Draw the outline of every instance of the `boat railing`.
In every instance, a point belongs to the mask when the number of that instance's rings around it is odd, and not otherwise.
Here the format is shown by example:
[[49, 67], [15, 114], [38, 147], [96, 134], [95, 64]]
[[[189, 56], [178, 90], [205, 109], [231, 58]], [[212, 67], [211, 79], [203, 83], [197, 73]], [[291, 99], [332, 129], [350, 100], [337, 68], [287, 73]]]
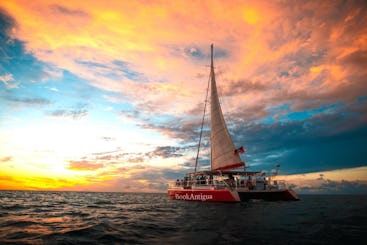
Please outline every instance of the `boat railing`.
[[283, 180], [274, 180], [272, 184], [274, 184], [272, 185], [278, 187], [276, 188], [281, 190], [283, 189], [287, 189], [287, 186], [285, 181]]
[[224, 189], [228, 187], [229, 187], [228, 184], [222, 181], [215, 181], [217, 180], [211, 181], [195, 181], [191, 180], [193, 181], [172, 181], [168, 183], [169, 187], [169, 189]]
[[183, 189], [184, 187], [184, 183], [179, 181], [172, 181], [168, 182], [168, 185], [169, 189]]
[[219, 181], [213, 180], [215, 181], [207, 182], [203, 181], [195, 182], [192, 184], [192, 188], [195, 189], [226, 189], [224, 188], [228, 187], [225, 182]]
[[239, 180], [235, 181], [236, 188], [252, 190], [282, 190], [287, 189], [286, 181], [282, 180], [277, 180], [257, 179], [253, 179], [251, 180]]
[[185, 181], [181, 180], [173, 181], [169, 182], [169, 188], [172, 189], [218, 189], [233, 188], [237, 188], [253, 190], [264, 190], [268, 189], [277, 190], [282, 190], [287, 189], [286, 181], [282, 180], [256, 180], [256, 179], [249, 181], [234, 181], [227, 179], [222, 180], [215, 180], [211, 181], [197, 180], [189, 180]]

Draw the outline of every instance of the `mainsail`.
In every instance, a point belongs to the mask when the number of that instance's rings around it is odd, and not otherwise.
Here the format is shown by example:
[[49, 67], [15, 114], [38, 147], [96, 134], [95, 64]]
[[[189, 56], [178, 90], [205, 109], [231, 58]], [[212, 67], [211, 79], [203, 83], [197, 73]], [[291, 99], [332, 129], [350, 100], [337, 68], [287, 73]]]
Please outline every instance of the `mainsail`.
[[211, 170], [219, 170], [232, 169], [244, 166], [244, 162], [243, 162], [238, 154], [236, 154], [236, 149], [231, 138], [224, 119], [223, 116], [218, 96], [215, 77], [213, 61], [213, 43], [211, 46], [211, 70], [210, 74], [211, 84], [211, 131], [210, 135], [211, 147]]

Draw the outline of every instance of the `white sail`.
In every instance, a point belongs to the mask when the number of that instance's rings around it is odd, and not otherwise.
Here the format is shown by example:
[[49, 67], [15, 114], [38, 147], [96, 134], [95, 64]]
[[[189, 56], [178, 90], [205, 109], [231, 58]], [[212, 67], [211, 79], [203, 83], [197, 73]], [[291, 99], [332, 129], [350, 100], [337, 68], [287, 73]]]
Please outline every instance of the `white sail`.
[[213, 43], [211, 46], [211, 72], [210, 76], [211, 82], [211, 132], [210, 136], [211, 144], [211, 170], [217, 170], [232, 169], [244, 166], [244, 164], [241, 159], [239, 155], [235, 153], [235, 148], [226, 125], [222, 112], [219, 100], [218, 95], [215, 78], [214, 68], [213, 61]]

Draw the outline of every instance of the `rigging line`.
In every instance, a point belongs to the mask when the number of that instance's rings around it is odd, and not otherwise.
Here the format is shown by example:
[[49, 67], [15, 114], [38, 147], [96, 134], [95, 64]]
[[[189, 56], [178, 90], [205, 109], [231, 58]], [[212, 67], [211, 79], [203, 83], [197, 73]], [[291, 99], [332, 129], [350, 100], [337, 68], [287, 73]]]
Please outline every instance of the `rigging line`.
[[202, 120], [200, 133], [198, 146], [196, 159], [195, 164], [195, 168], [194, 172], [196, 172], [197, 168], [199, 155], [201, 143], [203, 130], [204, 123], [206, 111], [207, 101], [208, 103], [208, 97], [209, 87], [211, 79], [211, 73], [210, 73], [208, 81], [206, 96], [204, 104], [204, 111]]

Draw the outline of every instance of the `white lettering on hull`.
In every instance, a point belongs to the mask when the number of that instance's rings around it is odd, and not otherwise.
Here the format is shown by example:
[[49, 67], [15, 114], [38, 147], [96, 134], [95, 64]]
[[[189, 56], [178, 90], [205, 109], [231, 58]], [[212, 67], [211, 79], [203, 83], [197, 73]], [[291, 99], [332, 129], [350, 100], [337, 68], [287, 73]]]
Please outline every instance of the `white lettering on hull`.
[[199, 193], [201, 194], [192, 194], [194, 193], [188, 194], [189, 193], [183, 194], [177, 194], [176, 192], [175, 197], [175, 199], [178, 200], [194, 200], [201, 201], [212, 200], [214, 196], [206, 194]]

